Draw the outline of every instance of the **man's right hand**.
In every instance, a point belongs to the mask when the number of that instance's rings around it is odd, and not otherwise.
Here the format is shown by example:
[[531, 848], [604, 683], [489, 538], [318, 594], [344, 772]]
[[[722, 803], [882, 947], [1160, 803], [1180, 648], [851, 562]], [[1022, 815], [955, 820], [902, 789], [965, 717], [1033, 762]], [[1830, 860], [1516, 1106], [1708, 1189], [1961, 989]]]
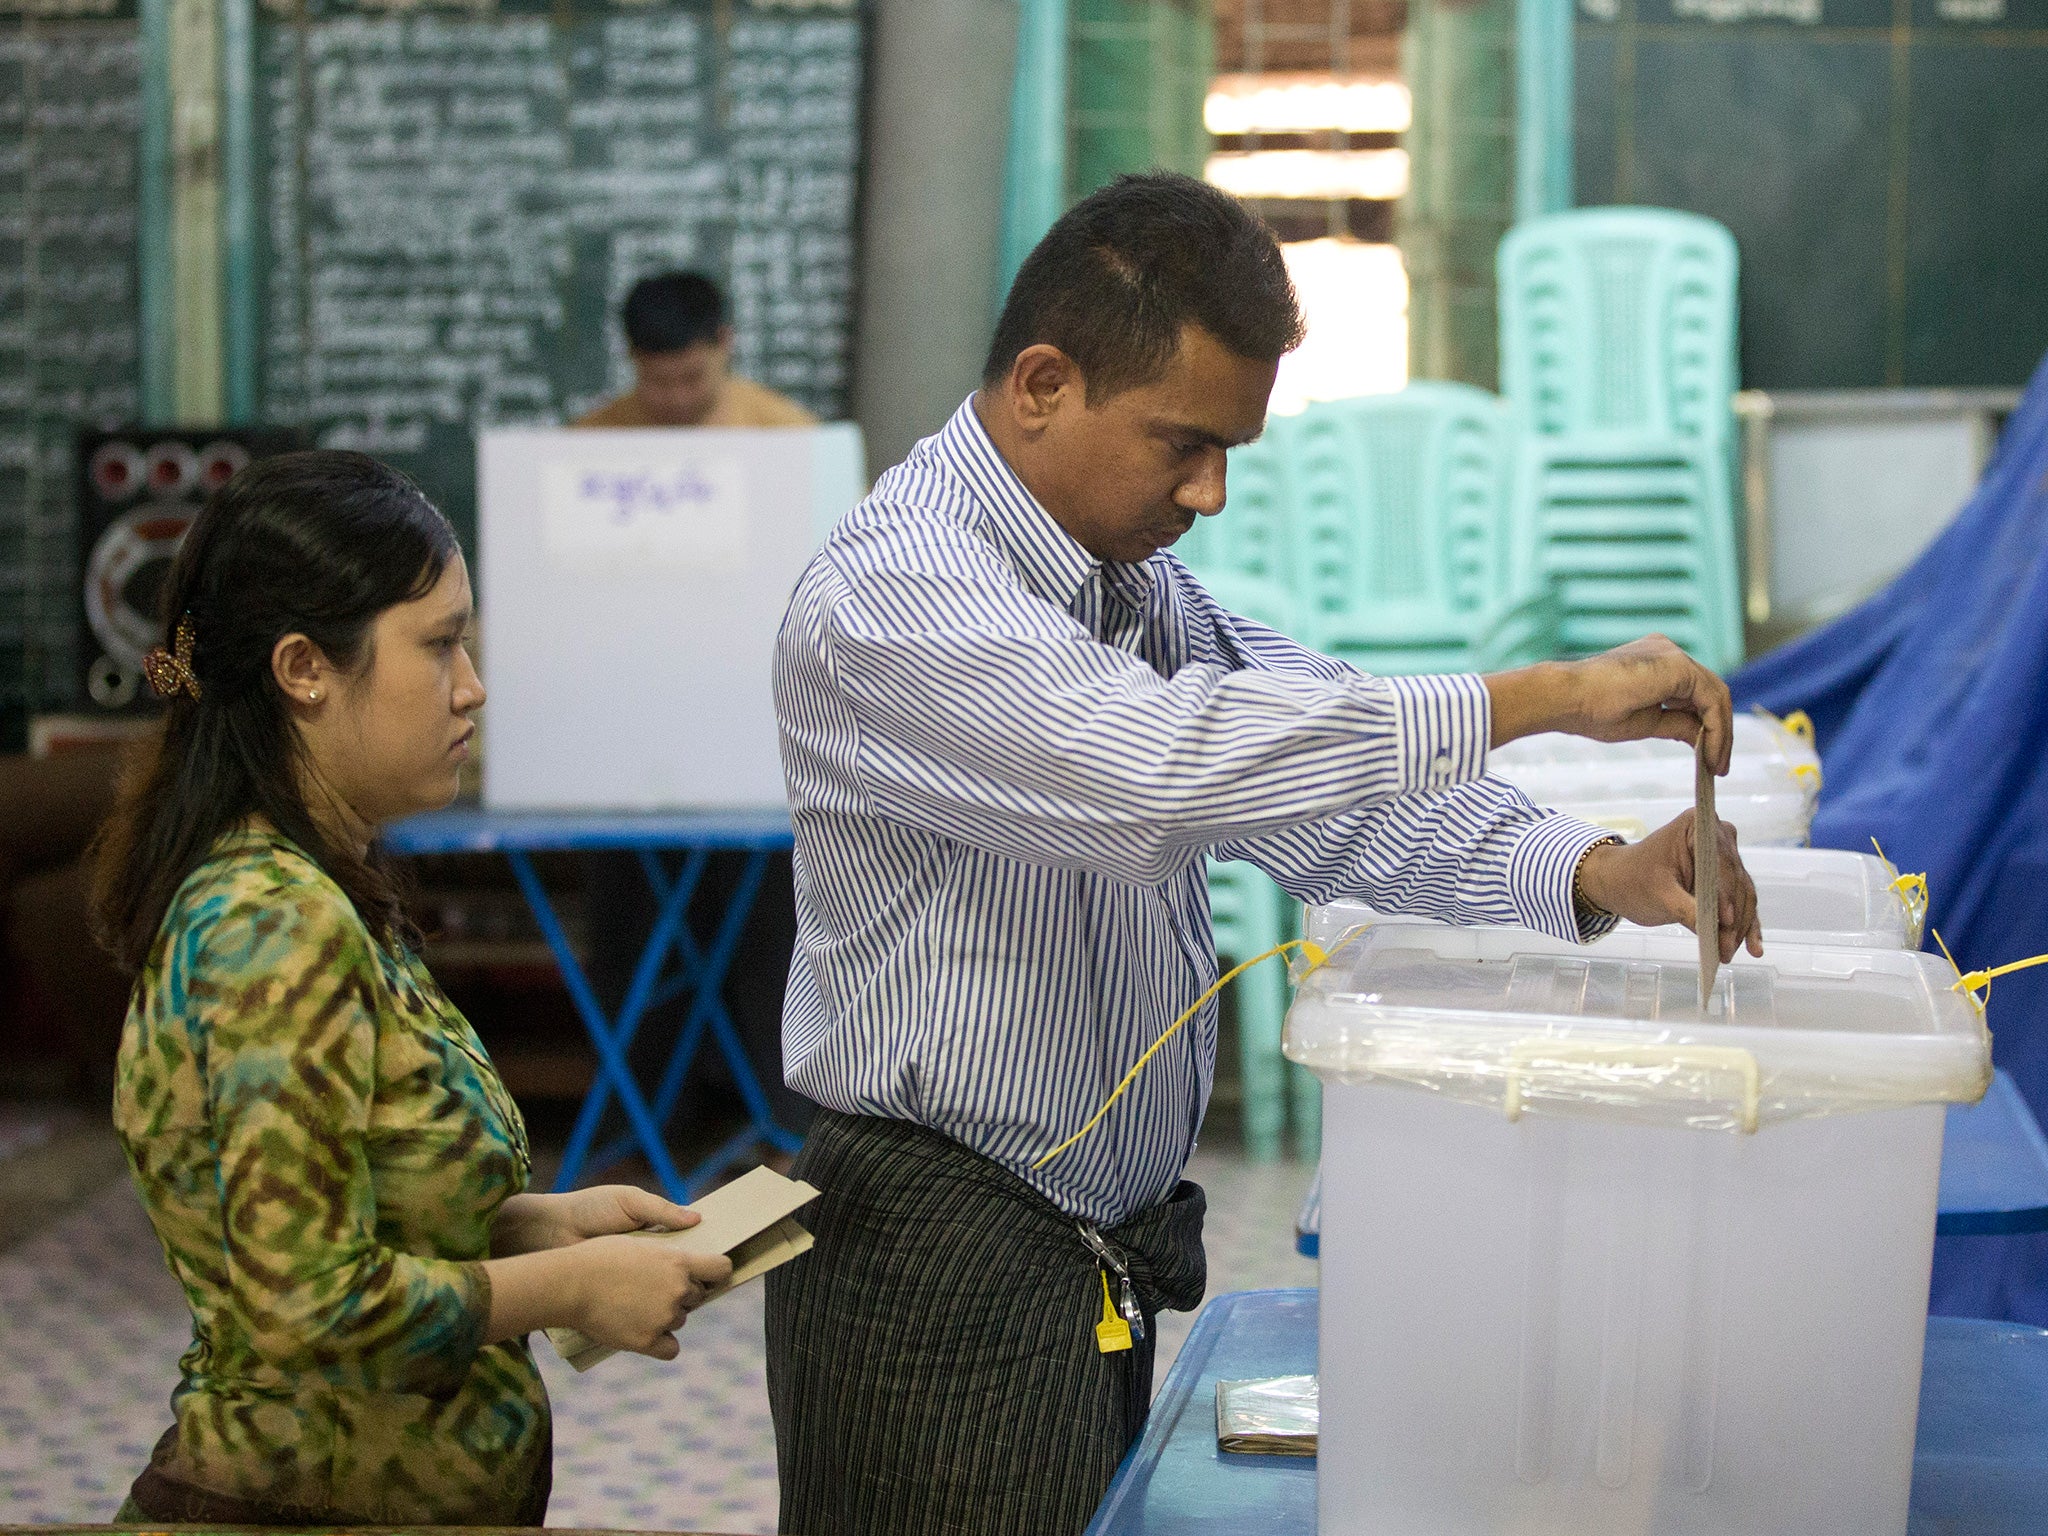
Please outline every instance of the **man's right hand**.
[[1726, 774], [1732, 749], [1732, 701], [1726, 682], [1660, 635], [1652, 635], [1583, 661], [1542, 663], [1484, 678], [1492, 699], [1492, 747], [1544, 731], [1559, 731], [1608, 742], [1663, 738], [1695, 743], [1704, 731], [1707, 758], [1715, 773]]

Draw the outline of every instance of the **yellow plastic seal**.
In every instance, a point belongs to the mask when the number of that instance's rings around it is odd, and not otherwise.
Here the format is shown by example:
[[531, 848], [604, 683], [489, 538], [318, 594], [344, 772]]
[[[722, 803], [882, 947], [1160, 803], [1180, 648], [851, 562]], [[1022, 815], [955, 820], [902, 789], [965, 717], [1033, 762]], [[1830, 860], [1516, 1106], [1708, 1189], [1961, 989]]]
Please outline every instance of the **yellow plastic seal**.
[[1901, 873], [1886, 856], [1877, 838], [1873, 836], [1871, 840], [1878, 857], [1892, 877], [1888, 887], [1899, 897], [1908, 917], [1908, 938], [1910, 946], [1917, 948], [1924, 932], [1930, 901], [1928, 883], [1924, 873]]
[[1129, 1322], [1117, 1313], [1112, 1301], [1107, 1273], [1099, 1269], [1103, 1293], [1103, 1317], [1095, 1329], [1099, 1352], [1109, 1354], [1132, 1349], [1134, 1345]]

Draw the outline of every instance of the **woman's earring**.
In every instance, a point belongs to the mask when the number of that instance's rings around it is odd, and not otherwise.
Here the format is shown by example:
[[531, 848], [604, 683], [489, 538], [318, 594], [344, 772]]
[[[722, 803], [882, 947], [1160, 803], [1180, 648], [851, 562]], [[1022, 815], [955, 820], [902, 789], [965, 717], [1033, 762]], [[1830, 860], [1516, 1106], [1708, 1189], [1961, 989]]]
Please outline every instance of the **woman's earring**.
[[317, 703], [319, 696], [318, 689], [309, 691], [307, 698], [307, 703]]

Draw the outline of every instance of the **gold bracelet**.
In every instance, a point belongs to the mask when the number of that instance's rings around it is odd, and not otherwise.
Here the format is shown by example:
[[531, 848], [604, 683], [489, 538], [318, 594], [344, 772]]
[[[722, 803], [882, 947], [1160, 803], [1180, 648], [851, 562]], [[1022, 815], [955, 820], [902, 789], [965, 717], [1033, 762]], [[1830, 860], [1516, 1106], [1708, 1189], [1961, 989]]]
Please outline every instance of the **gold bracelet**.
[[1607, 846], [1625, 845], [1625, 840], [1616, 834], [1610, 834], [1584, 848], [1574, 867], [1571, 885], [1575, 919], [1582, 929], [1588, 923], [1615, 915], [1591, 902], [1584, 894], [1582, 887], [1582, 875], [1586, 860], [1595, 849]]

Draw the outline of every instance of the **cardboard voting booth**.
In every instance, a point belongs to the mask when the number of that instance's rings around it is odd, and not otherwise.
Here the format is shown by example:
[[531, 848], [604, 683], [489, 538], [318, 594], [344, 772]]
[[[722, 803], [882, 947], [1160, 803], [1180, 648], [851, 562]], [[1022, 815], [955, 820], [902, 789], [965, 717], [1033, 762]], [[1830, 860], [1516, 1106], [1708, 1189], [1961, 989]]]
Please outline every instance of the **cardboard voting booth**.
[[785, 801], [771, 695], [772, 645], [794, 584], [824, 533], [866, 490], [858, 427], [843, 423], [801, 428], [626, 430], [509, 429], [484, 432], [479, 443], [479, 605], [487, 685], [484, 799], [491, 809], [640, 811], [781, 806]]

